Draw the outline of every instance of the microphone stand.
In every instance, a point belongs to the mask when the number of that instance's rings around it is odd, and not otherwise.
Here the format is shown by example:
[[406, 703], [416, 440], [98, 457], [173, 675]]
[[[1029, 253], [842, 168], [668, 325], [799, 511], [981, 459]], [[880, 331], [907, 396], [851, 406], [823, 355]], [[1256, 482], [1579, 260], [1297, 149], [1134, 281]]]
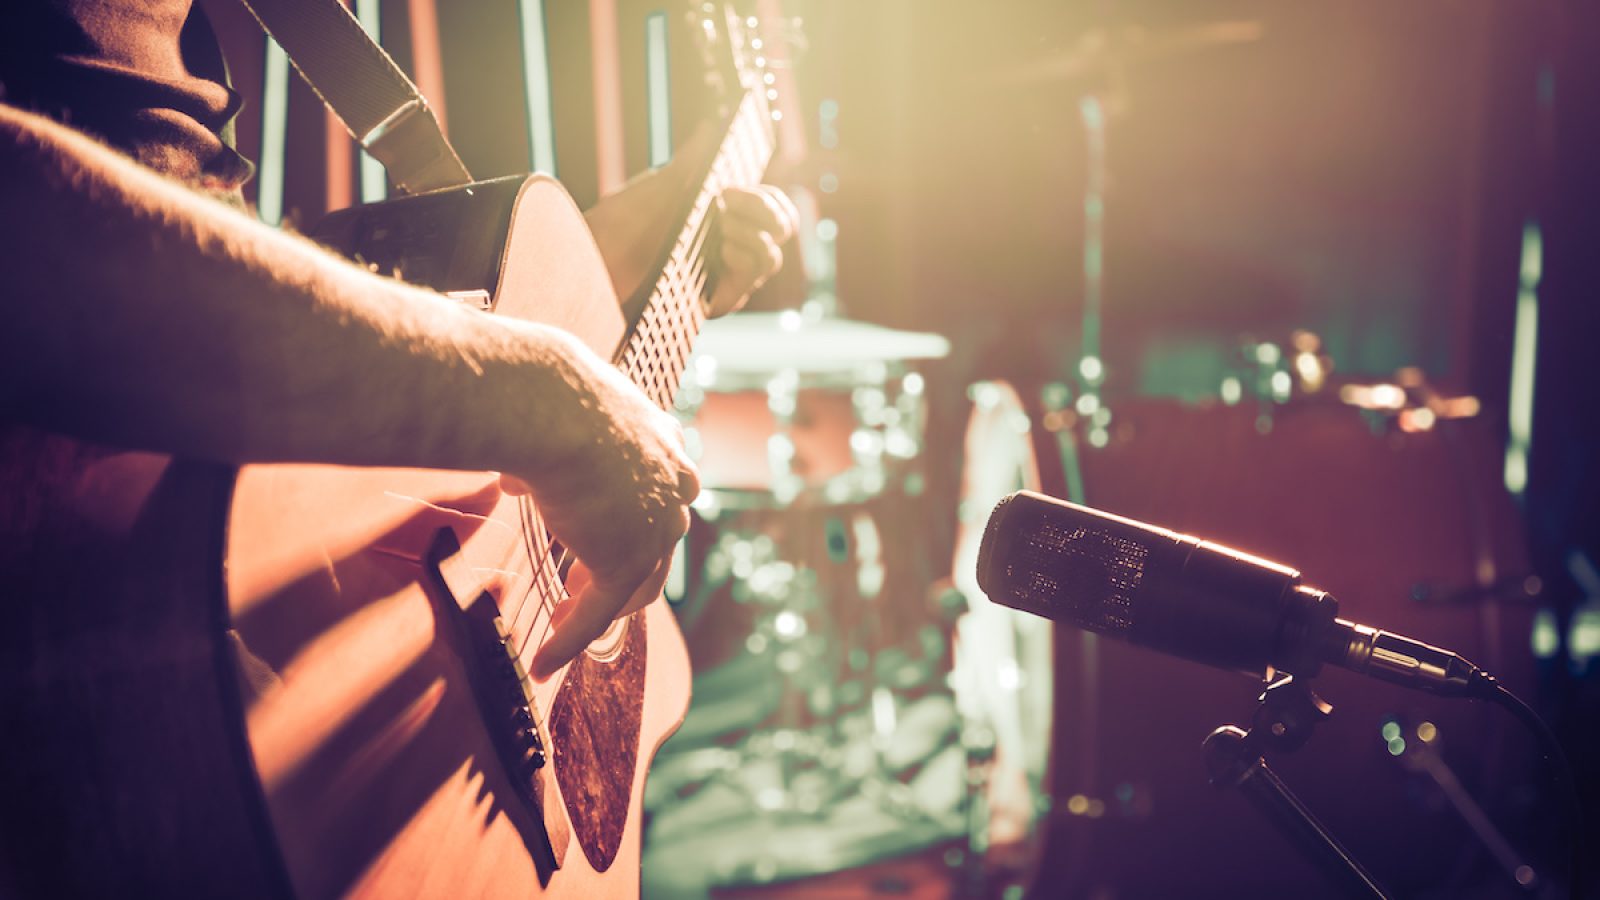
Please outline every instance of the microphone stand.
[[1218, 788], [1236, 788], [1321, 871], [1348, 896], [1367, 896], [1389, 900], [1389, 896], [1264, 761], [1266, 751], [1293, 751], [1307, 743], [1316, 724], [1330, 715], [1333, 707], [1316, 696], [1307, 685], [1286, 675], [1271, 683], [1262, 694], [1249, 731], [1228, 724], [1215, 730], [1203, 741], [1203, 751], [1211, 783]]

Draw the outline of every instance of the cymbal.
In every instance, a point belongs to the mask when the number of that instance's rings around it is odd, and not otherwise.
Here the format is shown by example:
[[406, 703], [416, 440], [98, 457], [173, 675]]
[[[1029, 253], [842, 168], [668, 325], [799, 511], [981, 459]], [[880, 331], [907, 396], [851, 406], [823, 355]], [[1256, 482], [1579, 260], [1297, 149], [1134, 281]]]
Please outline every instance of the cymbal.
[[1152, 33], [1139, 26], [1129, 26], [1116, 29], [1094, 29], [1084, 34], [1073, 48], [1063, 53], [1004, 69], [982, 81], [987, 85], [997, 87], [1017, 87], [1084, 80], [1120, 68], [1185, 56], [1207, 50], [1259, 41], [1265, 33], [1265, 25], [1258, 20], [1215, 22], [1174, 31]]
[[739, 313], [706, 322], [696, 345], [696, 365], [709, 365], [720, 376], [770, 375], [791, 369], [800, 376], [846, 374], [868, 365], [946, 357], [950, 342], [938, 334], [902, 331], [842, 318], [807, 321], [796, 311], [776, 313]]

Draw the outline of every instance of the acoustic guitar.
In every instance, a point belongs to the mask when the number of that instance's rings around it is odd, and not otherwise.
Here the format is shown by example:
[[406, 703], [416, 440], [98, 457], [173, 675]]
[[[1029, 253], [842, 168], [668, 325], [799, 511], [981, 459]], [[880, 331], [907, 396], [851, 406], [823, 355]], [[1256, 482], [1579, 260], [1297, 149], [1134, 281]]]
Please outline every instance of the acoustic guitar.
[[[564, 558], [529, 499], [503, 495], [493, 474], [281, 464], [224, 467], [108, 448], [21, 428], [0, 432], [0, 591], [7, 617], [0, 631], [0, 896], [637, 896], [643, 786], [650, 758], [685, 714], [690, 676], [681, 634], [663, 601], [621, 620], [565, 670], [538, 684], [525, 673], [561, 601]], [[657, 403], [669, 404], [705, 312], [706, 260], [715, 235], [714, 198], [726, 187], [756, 185], [774, 148], [767, 84], [736, 18], [707, 15], [698, 23], [720, 54], [733, 97], [721, 136], [702, 168], [652, 286], [620, 302], [582, 215], [556, 181], [538, 175], [485, 182], [336, 213], [317, 231], [320, 239], [355, 258], [501, 314], [562, 326], [617, 363]]]

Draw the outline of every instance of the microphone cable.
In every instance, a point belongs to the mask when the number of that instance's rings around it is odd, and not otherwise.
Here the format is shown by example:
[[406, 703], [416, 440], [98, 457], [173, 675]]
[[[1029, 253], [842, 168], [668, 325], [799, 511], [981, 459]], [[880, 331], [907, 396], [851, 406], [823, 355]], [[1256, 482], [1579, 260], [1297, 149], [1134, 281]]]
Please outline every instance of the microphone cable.
[[1536, 736], [1543, 749], [1545, 758], [1552, 761], [1556, 785], [1570, 846], [1568, 885], [1568, 895], [1575, 900], [1582, 900], [1584, 879], [1584, 849], [1587, 831], [1584, 813], [1578, 798], [1578, 789], [1574, 770], [1556, 734], [1535, 710], [1490, 674], [1480, 669], [1475, 675], [1472, 694], [1497, 705], [1511, 714]]

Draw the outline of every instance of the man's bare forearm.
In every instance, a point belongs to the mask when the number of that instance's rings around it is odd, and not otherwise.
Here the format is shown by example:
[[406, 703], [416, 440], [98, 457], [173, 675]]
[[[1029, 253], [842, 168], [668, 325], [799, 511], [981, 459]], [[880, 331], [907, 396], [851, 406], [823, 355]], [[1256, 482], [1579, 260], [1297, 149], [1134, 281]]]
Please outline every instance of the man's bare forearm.
[[575, 341], [550, 328], [491, 319], [428, 292], [371, 275], [298, 238], [287, 236], [165, 180], [64, 127], [0, 104], [0, 406], [0, 416], [114, 444], [230, 461], [295, 460], [516, 470], [558, 463], [594, 436], [563, 425], [560, 405], [582, 401], [585, 360]]

